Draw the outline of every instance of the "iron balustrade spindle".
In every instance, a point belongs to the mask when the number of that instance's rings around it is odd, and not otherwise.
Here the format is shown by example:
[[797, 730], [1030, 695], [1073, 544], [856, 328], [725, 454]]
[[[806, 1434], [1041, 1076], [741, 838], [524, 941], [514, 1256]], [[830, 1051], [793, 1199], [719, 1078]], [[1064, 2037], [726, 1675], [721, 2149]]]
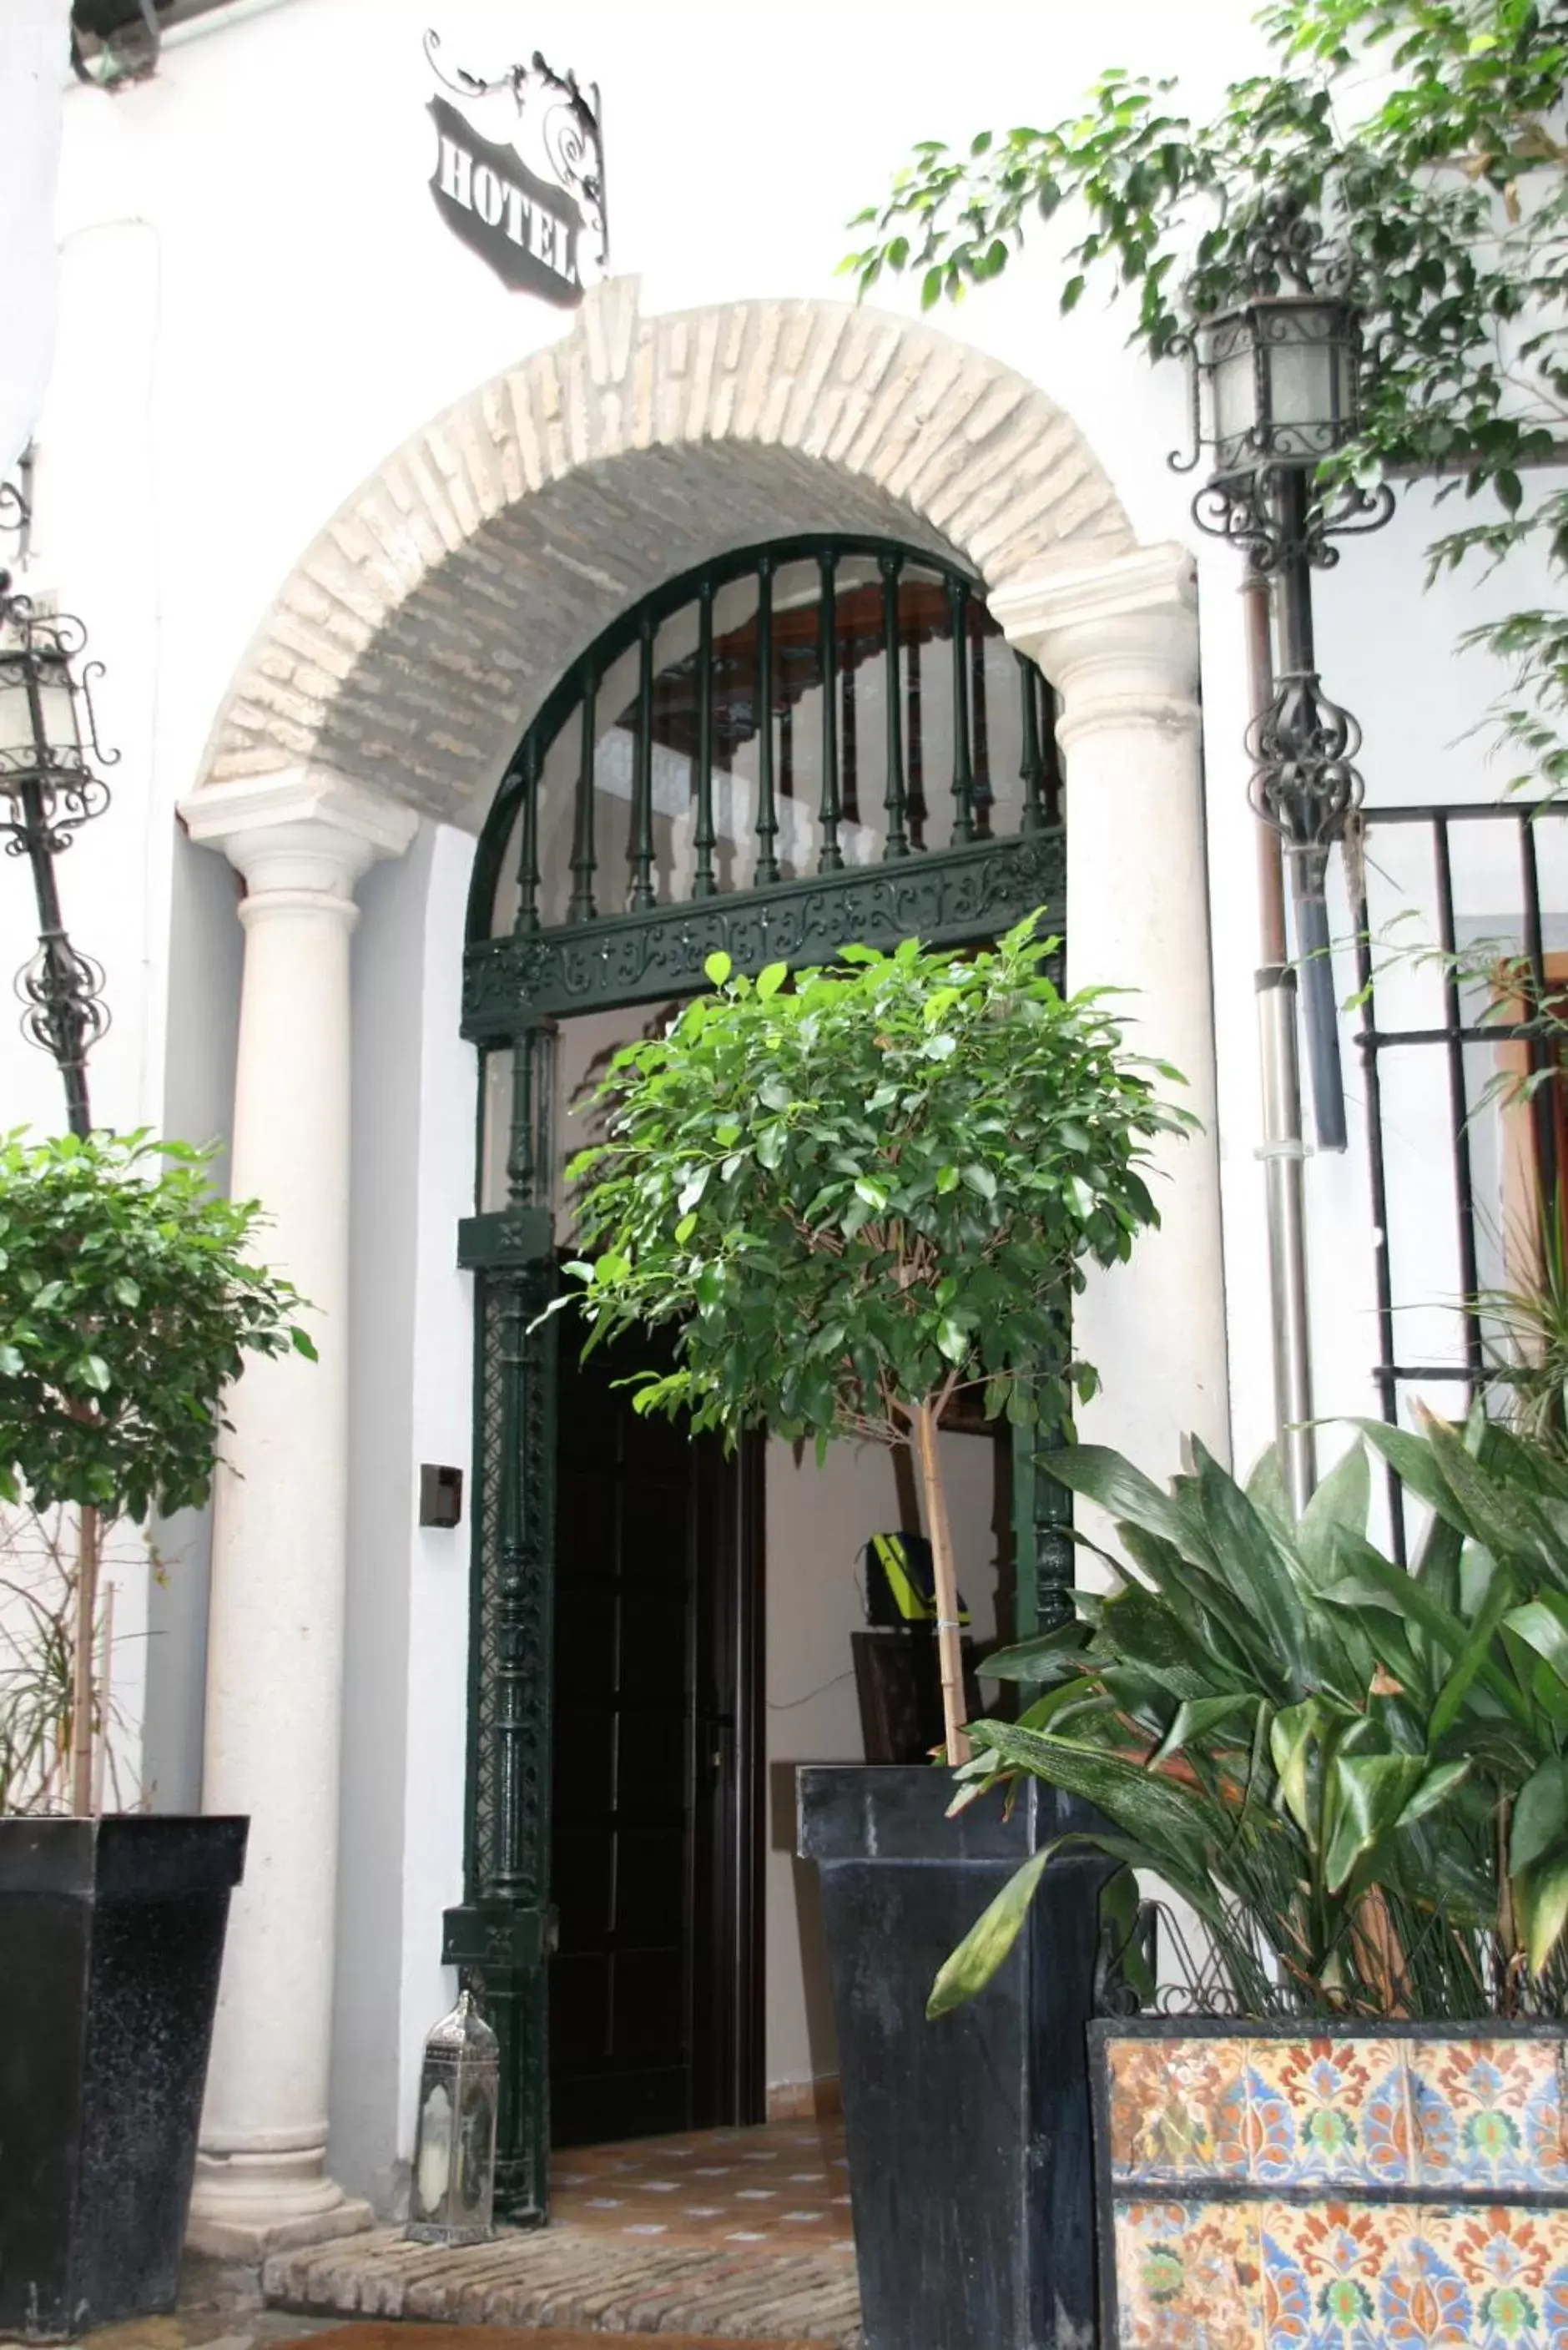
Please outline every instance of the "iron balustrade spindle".
[[765, 887], [779, 881], [780, 870], [776, 852], [777, 817], [774, 785], [773, 725], [774, 680], [773, 639], [773, 598], [774, 559], [766, 555], [759, 562], [755, 714], [758, 761], [758, 801], [755, 830], [757, 844], [755, 879], [757, 886]]
[[971, 629], [971, 671], [970, 725], [972, 778], [971, 805], [974, 816], [974, 838], [992, 838], [992, 809], [994, 796], [991, 782], [985, 654], [985, 639], [978, 626]]
[[827, 548], [819, 555], [819, 618], [818, 659], [822, 714], [822, 777], [819, 818], [822, 837], [818, 863], [818, 872], [837, 871], [844, 867], [839, 837], [840, 812], [837, 727], [836, 553]]
[[[1524, 945], [1531, 970], [1532, 995], [1528, 1009], [1532, 1022], [1539, 1022], [1548, 1008], [1550, 993], [1542, 947], [1539, 885], [1533, 814], [1520, 817], [1521, 873], [1524, 912]], [[1537, 1087], [1532, 1090], [1531, 1106], [1540, 1188], [1544, 1212], [1555, 1212], [1561, 1171], [1557, 1162], [1556, 1126], [1550, 1087]], [[1532, 1079], [1539, 1076], [1543, 1065], [1540, 1043], [1534, 1035], [1527, 1041], [1528, 1073]]]
[[858, 797], [858, 764], [857, 703], [855, 663], [851, 659], [842, 671], [842, 692], [840, 813], [843, 820], [858, 825], [860, 818]]
[[794, 797], [794, 704], [786, 698], [781, 704], [778, 713], [778, 795], [781, 801], [792, 801]]
[[541, 757], [536, 741], [530, 743], [524, 754], [523, 785], [524, 790], [518, 873], [518, 904], [515, 929], [522, 935], [538, 929], [540, 878], [538, 839]]
[[597, 677], [591, 662], [585, 667], [581, 715], [580, 754], [576, 791], [576, 818], [571, 868], [574, 884], [567, 919], [575, 923], [595, 920], [596, 829], [595, 783], [597, 743]]
[[713, 586], [711, 578], [704, 578], [699, 591], [699, 641], [697, 771], [697, 808], [694, 837], [695, 867], [692, 895], [699, 899], [712, 897], [718, 887], [713, 866], [716, 842], [713, 806]]
[[912, 630], [905, 649], [906, 682], [905, 692], [905, 728], [908, 817], [912, 846], [924, 847], [927, 809], [925, 793], [921, 662], [920, 639], [918, 630]]
[[1466, 1355], [1473, 1384], [1480, 1380], [1484, 1365], [1480, 1322], [1474, 1303], [1480, 1285], [1464, 1056], [1462, 1009], [1455, 962], [1456, 941], [1449, 824], [1440, 816], [1433, 827], [1440, 951], [1442, 954], [1444, 1024], [1456, 1180], [1456, 1209], [1462, 1295]]
[[911, 851], [907, 828], [907, 802], [902, 739], [899, 645], [899, 582], [902, 567], [901, 556], [886, 552], [877, 557], [882, 579], [883, 635], [887, 673], [885, 682], [887, 769], [885, 801], [887, 822], [884, 854], [888, 860], [904, 858]]
[[1045, 816], [1048, 829], [1061, 826], [1065, 820], [1064, 770], [1057, 725], [1059, 712], [1058, 697], [1038, 671], [1033, 672], [1033, 690], [1039, 708], [1043, 712], [1042, 743], [1045, 770]]
[[652, 877], [653, 857], [653, 795], [652, 788], [655, 623], [651, 613], [644, 610], [639, 626], [639, 677], [634, 770], [632, 849], [633, 883], [630, 902], [632, 911], [650, 910], [656, 902]]
[[[1397, 1378], [1387, 1209], [1386, 1169], [1383, 1145], [1382, 1091], [1368, 905], [1363, 858], [1354, 911], [1358, 996], [1362, 1008], [1362, 1024], [1356, 1039], [1364, 1073], [1379, 1359], [1374, 1371], [1382, 1419], [1390, 1426], [1397, 1423]], [[1386, 1464], [1394, 1556], [1400, 1565], [1407, 1565], [1406, 1534], [1401, 1482], [1391, 1464]]]
[[1042, 747], [1039, 709], [1033, 665], [1020, 654], [1016, 658], [1020, 683], [1022, 748], [1020, 774], [1023, 792], [1020, 830], [1026, 836], [1036, 836], [1046, 828], [1045, 783], [1047, 775]]
[[975, 837], [973, 812], [973, 775], [970, 728], [968, 633], [968, 589], [962, 581], [950, 578], [947, 585], [952, 651], [953, 746], [952, 799], [955, 811], [950, 838], [954, 847], [972, 841]]

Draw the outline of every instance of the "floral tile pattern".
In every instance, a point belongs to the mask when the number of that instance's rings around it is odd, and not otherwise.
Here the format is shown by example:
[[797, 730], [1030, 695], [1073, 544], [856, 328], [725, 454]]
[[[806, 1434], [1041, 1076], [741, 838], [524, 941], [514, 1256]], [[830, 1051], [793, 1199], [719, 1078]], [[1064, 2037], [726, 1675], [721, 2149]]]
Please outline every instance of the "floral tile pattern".
[[1568, 2213], [1397, 2204], [1182, 2201], [1121, 2204], [1115, 2218], [1118, 2314], [1116, 2350], [1568, 2350]]
[[1187, 2036], [1106, 2038], [1117, 2304], [1116, 2350], [1568, 2350], [1568, 2212], [1541, 2199], [1568, 2193], [1568, 2034], [1406, 2037], [1373, 2031], [1349, 2037], [1202, 2032]]
[[1119, 2324], [1116, 2350], [1267, 2350], [1262, 2285], [1261, 2211], [1256, 2206], [1173, 2201], [1140, 2203], [1118, 2208], [1115, 2222]]
[[1113, 2038], [1107, 2042], [1112, 2176], [1128, 2186], [1244, 2178], [1261, 2188], [1313, 2185], [1568, 2190], [1568, 2043], [1557, 2038], [1441, 2039], [1195, 2035], [1176, 2040]]
[[1563, 2044], [1545, 2042], [1505, 2040], [1407, 2043], [1417, 2176], [1424, 2185], [1568, 2187], [1568, 2147], [1563, 2143]]

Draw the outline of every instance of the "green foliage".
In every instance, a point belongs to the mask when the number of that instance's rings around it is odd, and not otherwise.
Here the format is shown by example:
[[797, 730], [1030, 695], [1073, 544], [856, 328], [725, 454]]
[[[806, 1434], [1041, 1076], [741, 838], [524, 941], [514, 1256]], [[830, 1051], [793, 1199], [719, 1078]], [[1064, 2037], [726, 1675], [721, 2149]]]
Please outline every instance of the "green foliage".
[[[1478, 556], [1498, 563], [1527, 542], [1543, 549], [1557, 573], [1568, 567], [1568, 490], [1526, 493], [1527, 470], [1559, 452], [1568, 412], [1568, 160], [1560, 107], [1568, 68], [1568, 17], [1539, 0], [1275, 0], [1258, 18], [1273, 55], [1272, 71], [1231, 83], [1215, 114], [1200, 120], [1179, 109], [1174, 85], [1112, 68], [1100, 78], [1082, 111], [1049, 128], [980, 133], [962, 154], [925, 140], [883, 204], [857, 216], [874, 239], [846, 261], [864, 293], [887, 271], [919, 270], [926, 305], [997, 276], [1036, 224], [1067, 207], [1075, 227], [1058, 300], [1070, 311], [1096, 276], [1136, 298], [1135, 337], [1156, 359], [1168, 355], [1191, 319], [1241, 299], [1252, 283], [1251, 243], [1259, 223], [1283, 205], [1319, 231], [1323, 254], [1347, 265], [1370, 351], [1362, 438], [1342, 463], [1363, 479], [1392, 467], [1440, 472], [1469, 497], [1490, 489], [1496, 508], [1430, 549], [1434, 570]], [[1553, 789], [1568, 785], [1568, 613], [1532, 608], [1469, 633], [1515, 665], [1514, 697], [1500, 713], [1506, 740]]]
[[[1061, 1368], [1062, 1306], [1088, 1258], [1106, 1265], [1127, 1259], [1137, 1231], [1158, 1219], [1143, 1171], [1153, 1139], [1191, 1128], [1191, 1115], [1158, 1098], [1154, 1082], [1177, 1073], [1127, 1054], [1101, 990], [1064, 998], [1047, 968], [1057, 941], [1037, 940], [1032, 917], [993, 949], [968, 957], [904, 942], [892, 955], [850, 946], [834, 969], [766, 968], [753, 983], [716, 955], [707, 968], [716, 992], [689, 1003], [665, 1037], [624, 1049], [599, 1091], [611, 1106], [608, 1141], [578, 1155], [568, 1174], [591, 1180], [578, 1214], [587, 1259], [573, 1268], [593, 1344], [640, 1324], [680, 1326], [678, 1367], [641, 1385], [638, 1408], [688, 1412], [696, 1430], [762, 1423], [790, 1439], [854, 1433], [902, 1442], [914, 1406], [983, 1381], [987, 1409], [1025, 1424], [1064, 1418], [1070, 1401]], [[1095, 1375], [1081, 1362], [1065, 1374], [1086, 1397]]]
[[56, 1513], [47, 1521], [30, 1512], [9, 1509], [0, 1523], [0, 1816], [53, 1810], [60, 1797], [71, 1749], [73, 1634], [76, 1597], [74, 1575]]
[[[1532, 1244], [1519, 1251], [1522, 1262], [1511, 1284], [1481, 1291], [1471, 1303], [1483, 1320], [1488, 1338], [1490, 1403], [1516, 1432], [1568, 1458], [1568, 1239], [1565, 1235], [1565, 1202], [1561, 1183], [1536, 1216]], [[1561, 1066], [1553, 1059], [1551, 1081], [1561, 1082]]]
[[[1434, 1513], [1420, 1559], [1407, 1574], [1367, 1542], [1368, 1469], [1359, 1443], [1323, 1484], [1298, 1526], [1290, 1523], [1274, 1461], [1246, 1492], [1198, 1447], [1196, 1471], [1163, 1492], [1116, 1455], [1085, 1445], [1054, 1455], [1052, 1473], [1115, 1515], [1132, 1573], [1114, 1596], [1079, 1591], [1075, 1625], [987, 1662], [987, 1672], [1044, 1688], [1016, 1724], [977, 1722], [961, 1803], [1016, 1773], [1030, 1773], [1097, 1804], [1111, 1825], [1093, 1841], [1123, 1864], [1157, 1871], [1207, 1924], [1243, 2013], [1323, 2012], [1434, 2019], [1568, 2010], [1568, 1466], [1477, 1415], [1464, 1433], [1431, 1419], [1423, 1437], [1366, 1422], [1365, 1435]], [[1004, 1956], [1026, 1904], [997, 1902], [949, 1961], [931, 1997], [940, 2009], [973, 1993]]]
[[263, 1216], [258, 1202], [230, 1201], [211, 1190], [209, 1152], [134, 1135], [28, 1140], [17, 1130], [0, 1142], [0, 1497], [15, 1501], [23, 1492], [39, 1511], [61, 1502], [94, 1505], [107, 1520], [200, 1504], [209, 1492], [223, 1388], [243, 1371], [246, 1354], [315, 1353], [307, 1334], [292, 1319], [304, 1304], [290, 1284], [250, 1262], [244, 1253]]

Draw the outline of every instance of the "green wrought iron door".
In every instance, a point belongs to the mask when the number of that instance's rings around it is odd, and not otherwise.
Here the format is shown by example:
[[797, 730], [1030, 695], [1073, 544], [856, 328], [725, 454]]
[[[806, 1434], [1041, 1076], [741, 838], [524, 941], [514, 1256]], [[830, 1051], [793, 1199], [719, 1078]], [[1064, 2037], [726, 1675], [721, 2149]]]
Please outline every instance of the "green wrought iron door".
[[[1064, 847], [1053, 694], [1034, 666], [1012, 654], [985, 610], [979, 583], [936, 550], [838, 536], [741, 550], [670, 584], [618, 619], [545, 700], [507, 767], [478, 848], [470, 903], [462, 1031], [481, 1053], [478, 1212], [462, 1227], [459, 1260], [475, 1274], [475, 1429], [465, 1900], [446, 1916], [442, 1952], [477, 1992], [503, 2043], [497, 2209], [514, 2222], [541, 2222], [548, 2214], [554, 1639], [557, 1584], [557, 1328], [539, 1319], [555, 1290], [557, 1199], [551, 1136], [553, 1025], [581, 1012], [668, 1003], [701, 990], [705, 960], [718, 950], [752, 972], [772, 961], [826, 962], [851, 940], [890, 949], [908, 935], [959, 948], [985, 941], [1034, 909], [1064, 935]], [[1014, 1475], [1021, 1625], [1057, 1620], [1072, 1571], [1054, 1492], [1023, 1459]]]

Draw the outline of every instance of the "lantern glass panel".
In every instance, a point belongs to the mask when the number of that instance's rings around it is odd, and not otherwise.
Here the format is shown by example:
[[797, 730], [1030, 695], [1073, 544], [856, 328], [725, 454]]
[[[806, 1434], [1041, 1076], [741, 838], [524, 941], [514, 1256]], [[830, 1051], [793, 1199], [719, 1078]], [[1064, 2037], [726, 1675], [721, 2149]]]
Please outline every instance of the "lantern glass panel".
[[23, 763], [14, 754], [33, 753], [36, 745], [24, 658], [15, 648], [15, 640], [9, 630], [0, 632], [0, 760], [14, 768]]
[[1224, 475], [1250, 466], [1255, 460], [1258, 397], [1255, 347], [1248, 314], [1236, 312], [1215, 320], [1208, 330], [1199, 360], [1208, 385], [1209, 411], [1207, 436], [1215, 449], [1215, 471]]
[[1346, 439], [1352, 420], [1347, 413], [1347, 350], [1342, 311], [1332, 306], [1294, 303], [1267, 307], [1262, 319], [1262, 342], [1268, 376], [1270, 412], [1276, 455], [1314, 462]]
[[54, 755], [53, 764], [73, 763], [81, 746], [75, 699], [68, 665], [63, 655], [54, 650], [40, 650], [37, 665], [39, 699], [42, 712], [45, 744]]
[[79, 733], [69, 667], [65, 656], [47, 639], [11, 619], [0, 623], [0, 755], [14, 771], [76, 764], [79, 749]]

